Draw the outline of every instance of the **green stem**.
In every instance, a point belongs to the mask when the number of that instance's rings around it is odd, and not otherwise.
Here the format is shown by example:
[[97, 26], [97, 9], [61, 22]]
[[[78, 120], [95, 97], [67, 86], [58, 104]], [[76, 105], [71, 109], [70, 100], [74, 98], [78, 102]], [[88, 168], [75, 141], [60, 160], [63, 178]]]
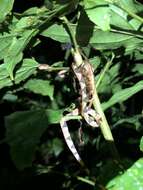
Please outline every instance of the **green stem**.
[[111, 60], [109, 60], [106, 64], [99, 77], [99, 78], [96, 83], [96, 88], [98, 88], [101, 82], [104, 77], [106, 72], [109, 68], [115, 56], [113, 53], [112, 56]]
[[69, 33], [71, 40], [71, 41], [73, 44], [75, 51], [78, 51], [78, 45], [75, 38], [75, 34], [74, 34], [69, 22], [67, 18], [65, 16], [61, 18], [64, 22], [65, 23]]
[[92, 186], [95, 186], [95, 182], [85, 178], [78, 176], [77, 175], [77, 179]]
[[70, 25], [71, 25], [66, 17], [62, 17], [61, 19], [63, 20], [68, 30], [68, 32], [70, 36], [71, 41], [74, 47], [75, 48], [71, 48], [71, 53], [74, 59], [76, 65], [77, 63], [77, 66], [80, 66], [83, 62], [82, 57], [79, 51], [78, 45], [73, 31]]
[[120, 161], [120, 158], [117, 150], [114, 143], [114, 139], [112, 135], [111, 130], [108, 123], [106, 119], [106, 117], [103, 111], [102, 110], [101, 104], [96, 90], [95, 88], [94, 95], [94, 99], [93, 103], [94, 107], [100, 116], [101, 117], [100, 126], [102, 133], [104, 137], [107, 142], [107, 144], [108, 144], [111, 151], [111, 153], [115, 160]]

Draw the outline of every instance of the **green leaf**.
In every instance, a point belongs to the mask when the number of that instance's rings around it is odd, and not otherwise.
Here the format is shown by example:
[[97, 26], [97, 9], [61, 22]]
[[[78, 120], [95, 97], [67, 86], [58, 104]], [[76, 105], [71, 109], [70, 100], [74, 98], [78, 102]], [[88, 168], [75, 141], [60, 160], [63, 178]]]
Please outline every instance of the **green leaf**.
[[105, 110], [109, 108], [115, 104], [118, 103], [120, 103], [126, 100], [138, 92], [142, 90], [143, 90], [143, 81], [139, 81], [139, 82], [134, 85], [134, 86], [124, 89], [121, 90], [115, 93], [107, 102], [103, 103], [102, 102], [102, 106], [103, 110]]
[[1, 43], [0, 48], [0, 60], [7, 56], [7, 53], [8, 49], [12, 42], [14, 36], [12, 35], [4, 34], [6, 35], [0, 35], [0, 45]]
[[63, 115], [62, 116], [63, 110], [55, 110], [47, 109], [45, 113], [46, 113], [47, 119], [49, 124], [55, 124], [59, 123], [61, 118]]
[[13, 84], [11, 80], [10, 79], [9, 74], [5, 66], [5, 64], [1, 64], [0, 67], [0, 89], [7, 86], [11, 86]]
[[51, 38], [54, 40], [65, 43], [70, 41], [70, 38], [68, 34], [65, 30], [63, 26], [61, 25], [60, 25], [55, 24], [51, 26], [47, 29], [42, 32], [41, 35], [44, 36]]
[[17, 96], [13, 94], [11, 93], [13, 92], [8, 91], [7, 92], [3, 97], [2, 99], [10, 102], [16, 102], [18, 100], [18, 96]]
[[127, 189], [134, 190], [138, 190], [142, 189], [143, 185], [143, 159], [140, 159], [132, 166], [122, 175], [116, 177], [109, 182], [106, 187], [107, 189], [108, 190], [129, 190]]
[[33, 25], [37, 23], [38, 19], [36, 16], [26, 16], [28, 17], [23, 17], [16, 23], [15, 28], [16, 31], [19, 31], [25, 28], [31, 27], [31, 29]]
[[0, 23], [3, 22], [6, 16], [11, 10], [13, 6], [14, 0], [0, 0]]
[[33, 36], [34, 34], [34, 30], [32, 30], [24, 32], [22, 37], [18, 39], [15, 37], [14, 37], [12, 42], [10, 46], [7, 51], [7, 55], [4, 59], [4, 63], [6, 64], [6, 67], [9, 73], [11, 79], [14, 80], [13, 73], [13, 71], [17, 63], [19, 63], [21, 60], [23, 55], [22, 53], [25, 48]]
[[26, 167], [30, 167], [32, 164], [33, 159], [34, 161], [34, 155], [37, 147], [40, 141], [41, 136], [47, 128], [49, 124], [55, 123], [59, 123], [60, 119], [61, 119], [62, 111], [60, 110], [38, 110], [34, 111], [30, 111], [16, 112], [6, 117], [5, 116], [6, 132], [6, 139], [8, 143], [10, 146], [10, 153], [13, 161], [18, 169], [23, 169]]
[[90, 39], [90, 44], [92, 44], [95, 48], [100, 49], [115, 49], [122, 46], [127, 47], [132, 46], [133, 48], [138, 44], [143, 43], [143, 41], [140, 39], [138, 39], [133, 36], [125, 34], [120, 34], [120, 33], [103, 31], [97, 30], [95, 27], [92, 37]]
[[140, 149], [143, 153], [143, 136], [140, 141]]
[[24, 80], [34, 73], [37, 68], [38, 64], [35, 60], [31, 59], [24, 59], [22, 64], [20, 68], [20, 69], [17, 70], [15, 76], [15, 83], [18, 84], [20, 82]]
[[32, 79], [28, 81], [24, 86], [24, 88], [25, 88], [37, 94], [39, 94], [45, 96], [49, 96], [50, 99], [53, 100], [54, 86], [50, 84], [50, 81], [38, 79]]
[[86, 2], [85, 5], [85, 10], [90, 20], [97, 25], [104, 31], [106, 31], [110, 30], [110, 10], [107, 3], [106, 4], [100, 3], [102, 4], [95, 2], [97, 1], [88, 1], [88, 5]]

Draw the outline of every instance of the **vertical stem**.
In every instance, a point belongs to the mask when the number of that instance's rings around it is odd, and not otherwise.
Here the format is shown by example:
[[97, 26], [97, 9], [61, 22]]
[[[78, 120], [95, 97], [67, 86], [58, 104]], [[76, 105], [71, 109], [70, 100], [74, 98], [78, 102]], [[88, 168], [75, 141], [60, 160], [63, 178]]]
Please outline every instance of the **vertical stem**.
[[111, 60], [108, 61], [105, 66], [101, 73], [99, 78], [96, 83], [96, 88], [98, 88], [102, 80], [103, 79], [106, 72], [109, 68], [112, 63], [113, 60], [115, 56], [112, 52], [112, 56]]
[[103, 135], [108, 144], [110, 149], [111, 149], [112, 156], [117, 160], [119, 161], [120, 160], [119, 155], [114, 143], [114, 139], [111, 132], [109, 125], [106, 119], [106, 117], [103, 111], [102, 110], [100, 101], [98, 97], [97, 91], [95, 89], [94, 96], [94, 100], [93, 104], [95, 109], [96, 109], [99, 114], [101, 118], [100, 127]]

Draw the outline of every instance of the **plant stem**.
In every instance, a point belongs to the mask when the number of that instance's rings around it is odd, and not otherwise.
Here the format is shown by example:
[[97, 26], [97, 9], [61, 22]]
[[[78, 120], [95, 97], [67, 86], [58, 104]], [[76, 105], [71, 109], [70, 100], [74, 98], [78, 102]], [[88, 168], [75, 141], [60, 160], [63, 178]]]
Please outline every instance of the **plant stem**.
[[95, 186], [95, 182], [85, 178], [78, 176], [77, 175], [77, 179], [92, 186]]
[[106, 119], [106, 117], [103, 111], [102, 110], [101, 104], [97, 94], [97, 92], [95, 88], [94, 95], [94, 99], [93, 103], [94, 107], [100, 116], [101, 118], [100, 127], [103, 135], [108, 144], [110, 149], [111, 149], [111, 153], [115, 160], [116, 159], [118, 161], [120, 161], [120, 158], [117, 150], [114, 143], [114, 139], [111, 132], [110, 128]]
[[98, 88], [102, 80], [103, 79], [106, 72], [109, 68], [115, 56], [116, 55], [112, 54], [111, 60], [109, 60], [106, 64], [99, 77], [99, 78], [96, 83], [96, 88]]
[[67, 18], [65, 16], [61, 18], [64, 22], [65, 23], [69, 33], [71, 40], [71, 41], [73, 44], [75, 51], [78, 51], [78, 45], [76, 41], [75, 36], [69, 22]]

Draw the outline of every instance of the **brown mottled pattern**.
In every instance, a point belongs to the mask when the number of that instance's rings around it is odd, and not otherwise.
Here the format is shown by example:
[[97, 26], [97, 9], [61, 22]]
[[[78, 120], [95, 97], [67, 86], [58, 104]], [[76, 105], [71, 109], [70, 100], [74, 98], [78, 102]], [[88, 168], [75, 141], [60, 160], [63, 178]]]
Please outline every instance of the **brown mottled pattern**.
[[[99, 126], [97, 120], [98, 117], [99, 119], [99, 116], [91, 107], [93, 99], [94, 89], [94, 77], [91, 65], [87, 61], [83, 62], [78, 68], [75, 63], [72, 64], [72, 68], [75, 75], [79, 83], [81, 94], [81, 107], [80, 109], [76, 109], [71, 112], [61, 119], [60, 124], [65, 140], [70, 150], [78, 162], [83, 164], [83, 162], [76, 149], [71, 137], [70, 133], [68, 129], [67, 123], [66, 123], [68, 116], [73, 116], [81, 114], [82, 116], [89, 125], [93, 127], [97, 127]], [[80, 110], [80, 114], [79, 112]]]

